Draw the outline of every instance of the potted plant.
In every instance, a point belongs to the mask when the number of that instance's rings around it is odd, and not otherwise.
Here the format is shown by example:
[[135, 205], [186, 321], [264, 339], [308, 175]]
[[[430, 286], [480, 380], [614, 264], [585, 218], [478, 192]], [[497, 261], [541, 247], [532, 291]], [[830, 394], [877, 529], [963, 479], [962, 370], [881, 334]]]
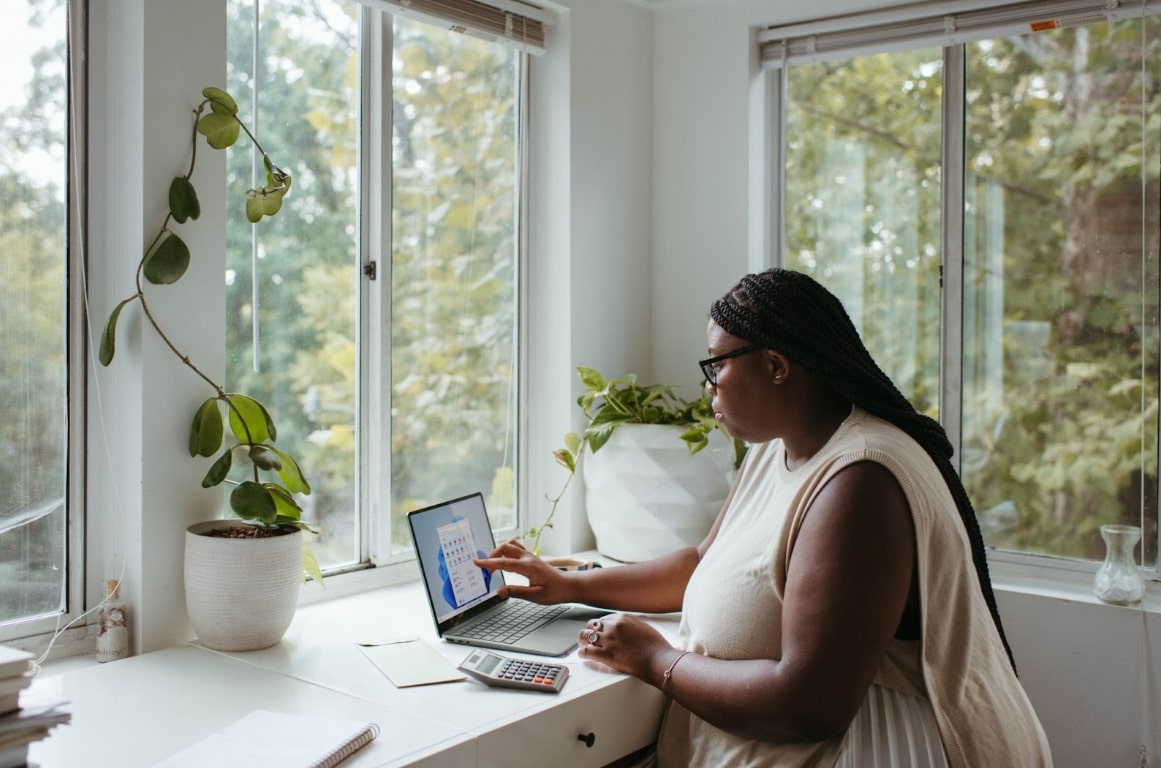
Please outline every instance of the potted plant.
[[[291, 176], [275, 165], [237, 113], [237, 104], [227, 91], [213, 87], [202, 90], [203, 99], [193, 112], [192, 148], [188, 170], [171, 181], [168, 193], [168, 212], [156, 236], [147, 244], [136, 269], [136, 291], [115, 306], [104, 326], [97, 356], [104, 367], [114, 359], [117, 323], [124, 309], [137, 302], [147, 322], [176, 357], [213, 392], [194, 412], [187, 446], [192, 457], [216, 457], [201, 483], [203, 488], [232, 484], [229, 503], [238, 519], [201, 522], [187, 529], [185, 570], [187, 607], [195, 631], [204, 644], [219, 650], [246, 650], [269, 646], [281, 639], [294, 615], [298, 589], [305, 572], [321, 582], [319, 565], [303, 542], [303, 531], [316, 532], [304, 519], [296, 494], [309, 495], [311, 488], [295, 458], [275, 445], [277, 430], [269, 411], [258, 400], [241, 393], [231, 393], [210, 377], [173, 343], [151, 311], [145, 285], [165, 286], [177, 283], [189, 268], [190, 249], [171, 225], [198, 219], [201, 207], [191, 178], [196, 166], [199, 133], [213, 150], [232, 147], [243, 132], [262, 156], [267, 174], [267, 186], [247, 192], [246, 213], [251, 224], [277, 213], [291, 185]], [[229, 477], [237, 463], [239, 479]]]
[[576, 400], [587, 422], [580, 433], [567, 432], [564, 446], [553, 453], [555, 459], [568, 473], [560, 492], [549, 500], [552, 504], [544, 523], [527, 533], [533, 551], [539, 554], [540, 542], [586, 453], [590, 454], [584, 471], [586, 508], [600, 553], [621, 561], [640, 561], [699, 541], [707, 533], [728, 492], [733, 473], [739, 467], [747, 447], [742, 441], [728, 437], [713, 417], [710, 400], [705, 394], [691, 401], [678, 396], [673, 385], [640, 385], [634, 373], [610, 380], [593, 368], [577, 367], [585, 392]]

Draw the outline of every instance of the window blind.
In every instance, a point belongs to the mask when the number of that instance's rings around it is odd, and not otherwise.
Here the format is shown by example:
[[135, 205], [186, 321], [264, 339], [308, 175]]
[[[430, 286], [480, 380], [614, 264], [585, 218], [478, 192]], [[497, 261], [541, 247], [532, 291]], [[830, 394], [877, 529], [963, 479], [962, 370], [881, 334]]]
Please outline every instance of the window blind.
[[550, 11], [516, 0], [489, 0], [485, 2], [474, 0], [359, 0], [366, 6], [413, 18], [451, 30], [510, 45], [528, 53], [539, 55], [545, 52], [545, 27], [553, 23], [556, 17]]
[[894, 51], [925, 46], [947, 46], [993, 37], [1042, 31], [1161, 13], [1161, 0], [1039, 0], [980, 8], [979, 0], [957, 0], [949, 2], [923, 2], [863, 13], [829, 18], [814, 22], [768, 27], [757, 34], [762, 67], [776, 69], [791, 64]]

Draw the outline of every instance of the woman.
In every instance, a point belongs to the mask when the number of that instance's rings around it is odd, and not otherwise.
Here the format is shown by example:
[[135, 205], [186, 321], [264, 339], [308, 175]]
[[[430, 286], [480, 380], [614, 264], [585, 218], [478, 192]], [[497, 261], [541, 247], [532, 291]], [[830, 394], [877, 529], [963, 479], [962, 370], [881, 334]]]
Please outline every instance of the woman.
[[717, 421], [731, 434], [752, 444], [729, 497], [705, 542], [653, 561], [580, 573], [558, 573], [511, 541], [479, 564], [526, 575], [529, 585], [507, 587], [510, 594], [541, 602], [576, 601], [635, 613], [681, 611], [681, 648], [675, 648], [641, 618], [618, 613], [593, 622], [581, 635], [579, 655], [657, 686], [671, 697], [659, 734], [657, 757], [661, 766], [954, 766], [1052, 766], [1047, 740], [1015, 673], [991, 589], [982, 542], [970, 502], [950, 462], [952, 447], [939, 424], [915, 411], [871, 358], [838, 299], [801, 272], [774, 269], [745, 277], [710, 309], [709, 358], [701, 363]]

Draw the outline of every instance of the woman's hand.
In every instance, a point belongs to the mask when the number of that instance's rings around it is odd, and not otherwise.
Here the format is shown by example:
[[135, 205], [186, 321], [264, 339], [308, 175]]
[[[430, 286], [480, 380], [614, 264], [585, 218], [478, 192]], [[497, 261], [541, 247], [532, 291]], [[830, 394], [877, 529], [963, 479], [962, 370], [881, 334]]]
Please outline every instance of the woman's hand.
[[499, 545], [488, 558], [474, 560], [477, 565], [491, 572], [499, 570], [518, 574], [528, 579], [528, 585], [506, 585], [500, 589], [500, 595], [506, 597], [516, 597], [543, 604], [551, 604], [577, 601], [570, 586], [573, 574], [567, 574], [549, 565], [526, 549], [516, 538]]
[[663, 668], [675, 649], [659, 632], [637, 616], [624, 614], [611, 614], [601, 618], [591, 620], [579, 634], [578, 643], [578, 655], [583, 659], [601, 664], [616, 671], [636, 676], [648, 682], [659, 684], [657, 669]]

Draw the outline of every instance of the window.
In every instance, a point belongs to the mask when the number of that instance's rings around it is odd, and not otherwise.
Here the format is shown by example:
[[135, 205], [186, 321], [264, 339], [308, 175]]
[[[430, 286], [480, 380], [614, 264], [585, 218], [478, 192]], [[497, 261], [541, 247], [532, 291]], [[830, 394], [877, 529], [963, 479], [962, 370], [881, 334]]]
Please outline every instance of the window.
[[[497, 529], [516, 528], [520, 173], [518, 154], [524, 58], [518, 48], [341, 0], [232, 0], [229, 7], [229, 90], [255, 117], [263, 148], [295, 178], [284, 213], [271, 222], [252, 227], [238, 209], [229, 211], [227, 269], [227, 354], [229, 387], [255, 393], [276, 414], [280, 443], [298, 458], [313, 487], [304, 515], [323, 529], [311, 549], [329, 571], [410, 555], [405, 515], [412, 508], [481, 489]], [[230, 158], [229, 181], [235, 196], [252, 185], [255, 159], [235, 151]]]
[[[943, 70], [940, 49], [923, 49], [902, 54], [872, 56], [838, 67], [825, 63], [808, 64], [788, 70], [786, 181], [788, 213], [786, 217], [786, 265], [813, 274], [840, 297], [877, 360], [915, 407], [934, 416], [939, 411], [941, 174], [939, 85]], [[887, 99], [866, 99], [863, 95], [876, 91], [891, 95]]]
[[[1141, 3], [1115, 13], [1101, 5], [1091, 15], [1073, 3], [1023, 4], [1006, 15], [998, 10], [889, 20], [875, 14], [830, 26], [772, 29], [762, 34], [762, 56], [777, 80], [786, 158], [779, 179], [785, 206], [782, 263], [817, 276], [842, 298], [873, 353], [917, 408], [939, 418], [959, 441], [958, 460], [989, 546], [1003, 550], [1093, 560], [1104, 556], [1098, 526], [1119, 521], [1143, 526], [1143, 564], [1156, 568], [1158, 545], [1158, 246], [1161, 235], [1158, 168], [1161, 149], [1161, 18]], [[951, 29], [960, 39], [946, 44]]]
[[69, 358], [77, 347], [69, 333], [76, 315], [70, 313], [70, 210], [73, 188], [68, 171], [71, 160], [68, 57], [71, 50], [69, 2], [31, 2], [23, 11], [9, 13], [0, 35], [5, 76], [0, 84], [0, 271], [0, 316], [4, 333], [0, 341], [0, 428], [0, 640], [35, 632], [34, 620], [52, 621], [70, 609], [70, 573], [80, 574], [81, 557], [70, 557], [70, 482], [75, 480], [70, 463], [70, 389], [81, 385], [69, 373]]

